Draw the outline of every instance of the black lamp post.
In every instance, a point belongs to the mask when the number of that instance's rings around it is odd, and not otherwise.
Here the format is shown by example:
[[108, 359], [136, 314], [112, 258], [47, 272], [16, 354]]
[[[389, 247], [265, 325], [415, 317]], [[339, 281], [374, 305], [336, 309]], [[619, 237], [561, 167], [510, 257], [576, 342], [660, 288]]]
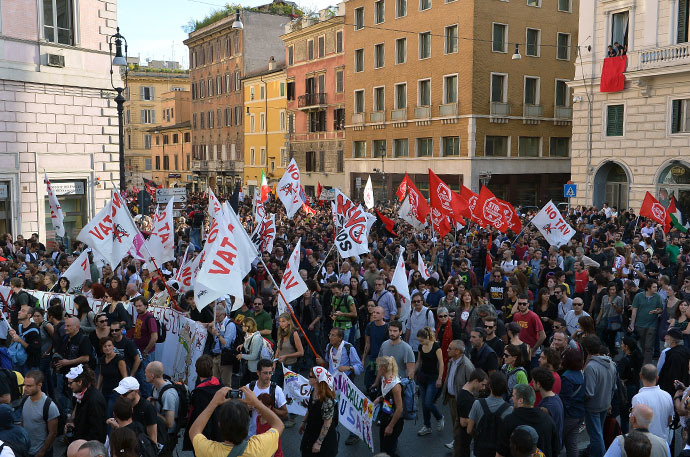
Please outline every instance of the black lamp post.
[[[119, 26], [115, 35], [109, 37], [109, 52], [112, 58], [110, 71], [111, 85], [117, 94], [114, 100], [117, 105], [118, 121], [119, 151], [119, 159], [120, 191], [126, 191], [125, 161], [124, 146], [124, 104], [126, 100], [123, 94], [127, 87], [128, 64], [127, 63], [127, 44], [126, 40], [119, 32]], [[124, 87], [116, 87], [113, 80], [113, 66], [125, 66], [123, 82], [124, 80]], [[115, 45], [115, 53], [114, 58], [112, 55], [113, 41]], [[123, 40], [124, 42], [124, 55], [123, 52]]]

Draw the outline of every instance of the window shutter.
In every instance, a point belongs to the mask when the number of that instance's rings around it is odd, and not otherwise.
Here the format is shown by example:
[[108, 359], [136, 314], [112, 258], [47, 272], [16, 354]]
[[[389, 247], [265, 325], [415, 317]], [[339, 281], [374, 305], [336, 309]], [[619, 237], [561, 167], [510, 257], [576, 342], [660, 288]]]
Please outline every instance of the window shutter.
[[145, 88], [144, 86], [140, 86], [140, 99], [143, 100], [145, 99]]
[[684, 43], [688, 41], [688, 6], [689, 0], [679, 0], [678, 13], [678, 24], [677, 39], [677, 43]]
[[151, 86], [149, 90], [150, 90], [150, 98], [151, 100], [155, 100], [155, 87], [153, 86]]
[[671, 133], [677, 133], [681, 131], [682, 114], [681, 109], [682, 100], [672, 100], [672, 120]]
[[155, 116], [155, 110], [150, 110], [151, 116], [151, 123], [156, 123]]
[[141, 116], [140, 121], [142, 124], [145, 123], [145, 110], [141, 110], [140, 112]]
[[607, 107], [607, 136], [623, 136], [623, 125], [624, 109], [623, 105], [611, 105]]

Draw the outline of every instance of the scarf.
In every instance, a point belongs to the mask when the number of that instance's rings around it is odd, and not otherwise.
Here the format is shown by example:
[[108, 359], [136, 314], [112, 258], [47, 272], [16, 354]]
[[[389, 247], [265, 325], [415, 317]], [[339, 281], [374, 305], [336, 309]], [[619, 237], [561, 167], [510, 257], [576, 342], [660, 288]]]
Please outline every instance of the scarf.
[[84, 396], [87, 389], [85, 389], [81, 392], [77, 393], [73, 393], [73, 395], [78, 403], [81, 404], [82, 401]]
[[382, 378], [381, 388], [382, 396], [385, 396], [384, 397], [390, 392], [393, 387], [401, 382], [400, 378], [397, 376], [393, 377], [387, 378], [386, 377]]
[[245, 336], [244, 343], [244, 347], [245, 351], [249, 352], [249, 348], [251, 341], [251, 340], [256, 333], [258, 333], [258, 330], [257, 332], [251, 333], [247, 333]]
[[337, 368], [340, 366], [340, 362], [342, 358], [342, 353], [345, 343], [344, 339], [338, 347], [336, 352], [334, 355], [333, 351], [334, 347], [331, 347], [330, 352], [330, 358], [333, 365], [333, 367]]

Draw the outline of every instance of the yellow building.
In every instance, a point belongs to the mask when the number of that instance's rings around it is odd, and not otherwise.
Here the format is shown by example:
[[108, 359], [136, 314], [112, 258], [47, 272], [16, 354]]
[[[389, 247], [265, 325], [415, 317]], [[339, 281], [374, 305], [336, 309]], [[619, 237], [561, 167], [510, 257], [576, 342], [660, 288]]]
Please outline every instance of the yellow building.
[[262, 171], [266, 174], [270, 186], [279, 181], [289, 161], [288, 149], [286, 141], [287, 127], [287, 119], [286, 74], [284, 65], [274, 66], [272, 58], [267, 69], [257, 73], [247, 75], [243, 80], [244, 124], [244, 194], [254, 195], [254, 190], [260, 183]]

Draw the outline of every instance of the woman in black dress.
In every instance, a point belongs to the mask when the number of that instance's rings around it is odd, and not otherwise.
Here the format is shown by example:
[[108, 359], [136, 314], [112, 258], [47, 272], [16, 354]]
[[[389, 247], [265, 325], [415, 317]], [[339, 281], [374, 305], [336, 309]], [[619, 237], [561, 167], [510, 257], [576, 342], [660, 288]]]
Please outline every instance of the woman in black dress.
[[333, 389], [333, 378], [324, 367], [314, 366], [309, 374], [309, 383], [312, 388], [312, 393], [309, 401], [307, 413], [299, 429], [299, 433], [303, 434], [300, 447], [303, 457], [310, 457], [323, 456], [336, 457], [338, 449], [338, 436], [336, 431], [338, 423], [338, 413], [335, 401], [335, 393]]
[[111, 337], [105, 337], [100, 340], [100, 347], [103, 355], [100, 359], [100, 372], [97, 383], [97, 387], [101, 392], [106, 400], [106, 411], [107, 417], [112, 417], [113, 406], [119, 394], [113, 390], [118, 386], [120, 380], [127, 376], [126, 365], [122, 356], [118, 355], [115, 351], [115, 347]]
[[378, 415], [381, 423], [379, 428], [380, 448], [380, 453], [386, 453], [392, 457], [398, 457], [397, 448], [398, 438], [402, 432], [404, 423], [402, 415], [403, 411], [402, 389], [398, 375], [397, 363], [393, 357], [387, 356], [377, 358], [378, 373], [381, 378], [381, 396], [375, 399], [374, 403], [377, 404], [381, 403], [381, 408]]

